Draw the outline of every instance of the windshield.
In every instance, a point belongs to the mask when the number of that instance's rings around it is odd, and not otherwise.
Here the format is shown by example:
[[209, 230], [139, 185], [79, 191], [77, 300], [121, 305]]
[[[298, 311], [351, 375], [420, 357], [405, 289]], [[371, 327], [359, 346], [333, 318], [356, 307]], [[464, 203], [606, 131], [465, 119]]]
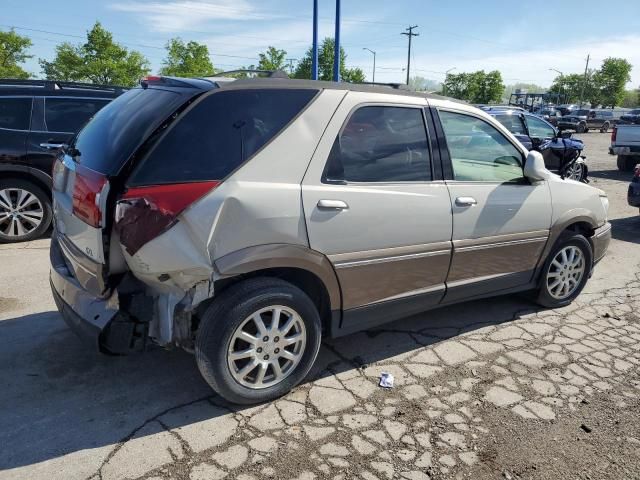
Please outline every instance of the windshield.
[[78, 134], [69, 151], [75, 161], [95, 171], [109, 175], [116, 174], [132, 154], [165, 119], [186, 101], [185, 96], [169, 90], [135, 88], [121, 95], [98, 112]]

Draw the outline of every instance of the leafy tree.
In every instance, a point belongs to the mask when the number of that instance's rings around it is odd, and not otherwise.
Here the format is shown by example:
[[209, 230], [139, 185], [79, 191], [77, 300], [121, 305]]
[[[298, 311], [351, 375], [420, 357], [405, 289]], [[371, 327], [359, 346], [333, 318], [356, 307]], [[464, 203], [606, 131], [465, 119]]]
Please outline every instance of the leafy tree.
[[419, 76], [410, 77], [409, 86], [417, 91], [436, 91], [441, 90], [442, 86], [441, 82], [429, 79]]
[[285, 59], [287, 52], [284, 50], [278, 49], [272, 46], [269, 46], [266, 52], [259, 53], [259, 57], [258, 70], [268, 70], [272, 71], [277, 70], [284, 70], [286, 66]]
[[33, 56], [27, 54], [27, 50], [33, 45], [29, 38], [17, 34], [12, 30], [6, 32], [0, 30], [0, 78], [13, 78], [26, 79], [31, 75], [19, 65]]
[[212, 75], [214, 71], [207, 46], [194, 41], [189, 41], [186, 45], [181, 38], [172, 38], [166, 43], [167, 56], [163, 61], [163, 66], [160, 72], [163, 75], [182, 77], [202, 77]]
[[510, 99], [511, 94], [518, 90], [524, 90], [530, 93], [545, 93], [548, 89], [534, 83], [518, 82], [517, 83], [506, 85], [501, 100], [503, 103], [507, 103]]
[[549, 92], [564, 95], [567, 103], [579, 103], [582, 95], [583, 103], [594, 104], [599, 104], [600, 91], [595, 80], [596, 71], [592, 70], [588, 70], [587, 75], [577, 73], [573, 74], [557, 76], [549, 89]]
[[[318, 52], [318, 76], [319, 80], [331, 81], [333, 77], [334, 47], [335, 43], [333, 38], [328, 37], [323, 40]], [[354, 83], [360, 83], [365, 81], [365, 76], [363, 71], [359, 68], [346, 68], [346, 55], [344, 50], [341, 46], [340, 51], [340, 76], [343, 81]], [[312, 52], [312, 48], [309, 48], [302, 59], [299, 63], [294, 74], [294, 78], [307, 79], [311, 79]]]
[[452, 97], [468, 101], [472, 103], [489, 103], [501, 100], [504, 89], [504, 85], [502, 81], [501, 73], [497, 70], [487, 73], [482, 70], [470, 73], [447, 74], [443, 87], [443, 93]]
[[623, 100], [618, 104], [622, 107], [627, 108], [637, 108], [640, 104], [640, 88], [635, 90], [626, 90], [624, 93]]
[[626, 59], [609, 57], [605, 59], [599, 71], [595, 74], [594, 79], [596, 86], [599, 90], [600, 103], [605, 107], [609, 106], [614, 107], [623, 101], [625, 94], [625, 85], [630, 79], [630, 73], [632, 66]]
[[129, 51], [124, 47], [114, 42], [112, 34], [101, 26], [100, 22], [96, 22], [92, 29], [87, 34], [87, 39], [86, 43], [74, 46], [66, 41], [56, 47], [56, 56], [53, 61], [49, 62], [43, 59], [38, 60], [47, 79], [71, 81], [84, 81], [102, 84], [113, 84], [127, 86], [133, 86], [150, 71], [148, 60], [140, 53], [136, 51]]

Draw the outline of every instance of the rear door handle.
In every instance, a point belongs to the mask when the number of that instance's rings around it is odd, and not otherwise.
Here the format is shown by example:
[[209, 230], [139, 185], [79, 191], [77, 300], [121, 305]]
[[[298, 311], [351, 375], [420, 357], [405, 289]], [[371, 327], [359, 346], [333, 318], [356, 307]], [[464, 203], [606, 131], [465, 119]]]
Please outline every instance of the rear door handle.
[[463, 196], [461, 197], [456, 197], [455, 202], [456, 206], [463, 207], [478, 205], [477, 204], [476, 198]]
[[336, 210], [344, 210], [348, 209], [348, 204], [341, 200], [322, 199], [318, 201], [317, 206], [319, 209]]
[[58, 149], [63, 147], [66, 145], [63, 143], [40, 143], [40, 147], [46, 149]]

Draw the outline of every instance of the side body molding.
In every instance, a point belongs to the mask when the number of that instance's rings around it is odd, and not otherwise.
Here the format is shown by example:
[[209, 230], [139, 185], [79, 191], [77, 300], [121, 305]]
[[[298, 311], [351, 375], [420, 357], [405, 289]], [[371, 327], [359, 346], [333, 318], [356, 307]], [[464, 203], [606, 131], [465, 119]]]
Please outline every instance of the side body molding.
[[340, 288], [336, 274], [328, 258], [320, 253], [300, 245], [286, 244], [269, 244], [249, 247], [230, 253], [214, 260], [214, 265], [221, 278], [229, 277], [271, 268], [298, 268], [312, 273], [320, 279], [326, 288], [329, 297], [330, 307], [333, 312], [340, 311], [342, 307]]

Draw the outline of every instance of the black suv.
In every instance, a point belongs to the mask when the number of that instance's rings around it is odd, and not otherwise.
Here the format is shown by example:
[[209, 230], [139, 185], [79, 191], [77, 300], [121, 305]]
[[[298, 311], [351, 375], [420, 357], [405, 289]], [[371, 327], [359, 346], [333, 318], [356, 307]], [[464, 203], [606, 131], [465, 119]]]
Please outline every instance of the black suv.
[[36, 80], [12, 80], [0, 79], [0, 243], [32, 240], [42, 235], [48, 228], [51, 222], [51, 169], [59, 148], [68, 143], [72, 138], [96, 112], [125, 90], [121, 87], [103, 86], [90, 84]]

